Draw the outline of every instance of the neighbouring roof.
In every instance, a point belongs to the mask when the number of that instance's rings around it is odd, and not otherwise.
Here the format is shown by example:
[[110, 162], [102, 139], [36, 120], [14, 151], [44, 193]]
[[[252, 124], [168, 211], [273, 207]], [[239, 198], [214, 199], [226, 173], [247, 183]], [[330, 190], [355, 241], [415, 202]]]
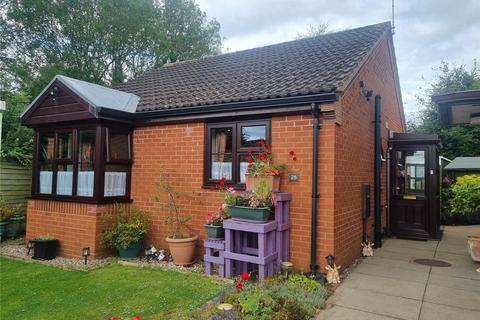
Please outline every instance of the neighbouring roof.
[[441, 120], [445, 123], [454, 124], [480, 124], [480, 90], [469, 90], [465, 91], [459, 91], [432, 96], [432, 100], [437, 104]]
[[95, 84], [60, 75], [56, 75], [52, 80], [23, 113], [21, 117], [28, 112], [31, 107], [34, 106], [38, 99], [43, 96], [44, 92], [49, 89], [54, 82], [58, 80], [91, 106], [97, 109], [104, 108], [132, 113], [136, 111], [140, 98], [134, 94], [125, 92]]
[[136, 112], [192, 107], [233, 102], [300, 96], [338, 91], [345, 87], [384, 33], [391, 28], [390, 22], [387, 22], [364, 27], [298, 40], [195, 60], [168, 64], [115, 87], [115, 88], [141, 97]]
[[444, 168], [445, 170], [458, 171], [480, 171], [480, 157], [457, 157], [450, 163]]

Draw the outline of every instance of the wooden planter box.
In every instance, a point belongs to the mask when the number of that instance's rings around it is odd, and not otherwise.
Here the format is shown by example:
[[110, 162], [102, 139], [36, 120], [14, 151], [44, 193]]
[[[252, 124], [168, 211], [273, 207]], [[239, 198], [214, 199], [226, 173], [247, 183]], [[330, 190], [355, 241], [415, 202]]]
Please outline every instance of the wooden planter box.
[[267, 185], [272, 192], [279, 192], [280, 190], [280, 184], [281, 176], [279, 175], [256, 176], [252, 176], [248, 174], [245, 174], [246, 181], [246, 190], [248, 191], [252, 191], [256, 189], [263, 181], [265, 181]]
[[257, 208], [238, 206], [230, 206], [229, 204], [228, 208], [230, 214], [233, 219], [248, 221], [258, 223], [263, 223], [269, 221], [270, 216], [271, 212], [270, 208]]

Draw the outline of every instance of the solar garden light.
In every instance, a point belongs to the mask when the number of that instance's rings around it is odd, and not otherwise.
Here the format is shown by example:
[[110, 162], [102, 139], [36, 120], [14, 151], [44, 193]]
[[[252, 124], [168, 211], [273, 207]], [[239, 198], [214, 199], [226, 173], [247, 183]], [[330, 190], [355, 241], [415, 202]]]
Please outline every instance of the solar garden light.
[[285, 278], [288, 278], [288, 274], [291, 273], [293, 267], [293, 263], [292, 263], [288, 261], [283, 261], [281, 264], [282, 273], [283, 271], [285, 274]]
[[84, 261], [85, 266], [87, 263], [88, 256], [90, 256], [90, 248], [88, 247], [84, 247], [82, 251], [83, 251], [83, 255], [85, 260]]
[[30, 252], [33, 248], [34, 250], [34, 243], [33, 241], [29, 241], [27, 247], [28, 248], [27, 255], [28, 257], [30, 254]]

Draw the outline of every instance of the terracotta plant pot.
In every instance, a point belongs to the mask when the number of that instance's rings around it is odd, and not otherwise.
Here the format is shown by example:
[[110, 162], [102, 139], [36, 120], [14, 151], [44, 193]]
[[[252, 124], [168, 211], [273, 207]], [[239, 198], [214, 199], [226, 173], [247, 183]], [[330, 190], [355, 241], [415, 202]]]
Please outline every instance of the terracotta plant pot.
[[254, 176], [247, 174], [245, 174], [246, 182], [246, 190], [248, 191], [252, 191], [256, 189], [263, 181], [265, 181], [272, 192], [279, 192], [280, 190], [280, 184], [281, 176], [279, 175]]
[[169, 249], [171, 254], [173, 258], [173, 263], [177, 265], [185, 266], [186, 265], [190, 265], [194, 263], [196, 244], [198, 238], [197, 234], [188, 238], [178, 239], [167, 237], [166, 240], [169, 245]]
[[480, 236], [468, 236], [467, 239], [468, 246], [468, 250], [473, 260], [477, 262], [480, 262]]

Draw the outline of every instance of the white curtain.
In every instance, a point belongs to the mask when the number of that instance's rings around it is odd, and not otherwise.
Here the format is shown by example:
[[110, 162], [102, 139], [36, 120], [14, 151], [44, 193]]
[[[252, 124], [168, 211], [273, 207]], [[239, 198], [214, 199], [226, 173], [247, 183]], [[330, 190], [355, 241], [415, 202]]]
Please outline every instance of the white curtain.
[[73, 172], [71, 171], [58, 171], [57, 174], [57, 187], [56, 194], [61, 195], [72, 195], [73, 176]]
[[211, 178], [217, 180], [224, 178], [228, 180], [232, 180], [232, 163], [230, 162], [212, 162]]
[[247, 162], [240, 162], [240, 181], [241, 183], [245, 183], [245, 174], [247, 171], [249, 163]]
[[105, 177], [104, 196], [122, 196], [126, 195], [126, 184], [127, 172], [105, 172]]
[[80, 196], [86, 196], [91, 197], [93, 196], [94, 178], [94, 171], [80, 171], [79, 173], [78, 171], [77, 191], [77, 195]]
[[53, 172], [51, 171], [40, 171], [40, 188], [39, 192], [45, 194], [51, 194], [52, 192], [52, 186]]

